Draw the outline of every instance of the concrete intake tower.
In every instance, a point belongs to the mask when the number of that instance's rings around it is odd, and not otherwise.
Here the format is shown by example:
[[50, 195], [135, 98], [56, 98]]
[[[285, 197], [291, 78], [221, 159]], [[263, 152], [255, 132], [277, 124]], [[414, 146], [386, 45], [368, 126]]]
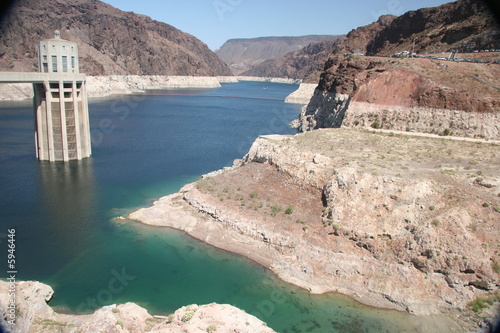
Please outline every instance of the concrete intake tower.
[[79, 73], [79, 61], [77, 44], [72, 42], [61, 39], [59, 31], [55, 31], [54, 38], [38, 42], [38, 59], [39, 73], [15, 72], [0, 72], [0, 82], [11, 83], [32, 83], [34, 91], [35, 139], [36, 157], [42, 161], [62, 161], [79, 160], [91, 156], [91, 141], [89, 120], [88, 103], [86, 89], [86, 75]]
[[61, 161], [78, 160], [91, 156], [91, 150], [88, 105], [85, 82], [85, 76], [78, 75], [79, 69], [78, 49], [76, 43], [71, 42], [61, 39], [57, 30], [53, 39], [43, 40], [38, 43], [38, 57], [39, 71], [43, 73], [51, 73], [72, 74], [65, 77], [61, 77], [57, 80], [53, 80], [49, 77], [42, 83], [33, 83], [34, 91], [35, 127], [35, 138], [36, 152], [38, 160]]

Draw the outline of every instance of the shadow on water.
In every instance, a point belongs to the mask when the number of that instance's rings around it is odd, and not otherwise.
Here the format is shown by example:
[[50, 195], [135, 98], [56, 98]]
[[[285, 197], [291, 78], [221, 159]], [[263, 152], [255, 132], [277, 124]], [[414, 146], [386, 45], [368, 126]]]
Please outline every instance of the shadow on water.
[[78, 255], [77, 251], [85, 246], [91, 234], [91, 227], [96, 218], [96, 204], [95, 187], [92, 163], [92, 159], [87, 158], [80, 161], [60, 162], [53, 163], [49, 162], [39, 162], [40, 196], [47, 211], [48, 218], [45, 227], [52, 236], [53, 241], [64, 247], [57, 249], [70, 258]]

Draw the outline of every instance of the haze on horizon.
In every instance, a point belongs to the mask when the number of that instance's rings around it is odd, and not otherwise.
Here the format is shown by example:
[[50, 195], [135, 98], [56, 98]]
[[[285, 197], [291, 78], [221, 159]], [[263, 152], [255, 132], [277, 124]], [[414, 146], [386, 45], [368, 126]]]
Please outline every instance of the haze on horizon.
[[167, 0], [148, 0], [144, 1], [126, 0], [104, 0], [104, 2], [125, 11], [132, 11], [138, 14], [147, 15], [154, 19], [171, 25], [183, 31], [193, 35], [207, 44], [210, 49], [215, 50], [221, 47], [224, 42], [233, 38], [250, 38], [272, 36], [335, 35], [345, 34], [351, 30], [377, 20], [381, 15], [390, 14], [398, 16], [408, 11], [428, 7], [433, 7], [454, 1], [444, 0], [359, 0], [352, 1], [324, 0], [303, 1], [295, 0], [276, 0], [272, 1], [258, 0], [201, 0], [189, 1]]

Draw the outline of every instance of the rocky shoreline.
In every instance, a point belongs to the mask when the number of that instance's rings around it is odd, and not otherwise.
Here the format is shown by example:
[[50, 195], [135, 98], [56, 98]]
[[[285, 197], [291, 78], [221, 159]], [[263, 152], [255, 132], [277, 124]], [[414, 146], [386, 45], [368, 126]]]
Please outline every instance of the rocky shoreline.
[[[8, 333], [51, 333], [56, 331], [61, 332], [99, 333], [166, 332], [177, 333], [214, 332], [271, 333], [275, 332], [259, 319], [233, 306], [224, 304], [192, 305], [182, 307], [172, 314], [165, 316], [153, 316], [145, 309], [134, 303], [128, 303], [119, 305], [115, 304], [103, 307], [90, 314], [79, 315], [59, 313], [53, 310], [47, 303], [53, 296], [54, 292], [50, 286], [34, 281], [25, 281], [16, 283], [16, 307], [13, 315], [6, 305], [9, 304], [9, 283], [0, 279], [0, 331]], [[12, 317], [15, 325], [8, 324]]]
[[266, 82], [276, 83], [293, 84], [300, 84], [302, 80], [298, 79], [283, 78], [277, 77], [267, 77], [247, 76], [236, 76], [236, 78], [240, 81], [245, 81]]
[[305, 83], [300, 83], [299, 88], [288, 96], [285, 100], [285, 103], [304, 104], [308, 104], [314, 94], [317, 84]]
[[[220, 87], [220, 83], [236, 83], [239, 81], [233, 76], [204, 77], [196, 76], [173, 76], [151, 75], [111, 75], [107, 76], [87, 76], [87, 90], [89, 98], [104, 97], [119, 94], [127, 94], [141, 92], [148, 90], [161, 89], [204, 89]], [[25, 100], [33, 97], [33, 89], [31, 84], [0, 84], [0, 100]]]
[[[182, 230], [209, 244], [247, 257], [269, 268], [284, 280], [307, 289], [312, 293], [336, 292], [345, 294], [367, 305], [405, 311], [418, 315], [453, 313], [452, 317], [467, 312], [467, 304], [475, 298], [498, 290], [498, 272], [493, 269], [498, 261], [499, 245], [494, 236], [499, 234], [497, 221], [500, 202], [496, 192], [500, 183], [494, 144], [411, 137], [340, 129], [330, 129], [310, 132], [294, 136], [268, 136], [257, 139], [247, 155], [233, 167], [186, 186], [177, 193], [160, 199], [151, 206], [132, 213], [128, 218], [152, 225], [171, 227]], [[475, 170], [480, 165], [482, 177]]]
[[[110, 75], [108, 76], [87, 76], [87, 90], [89, 98], [104, 97], [120, 94], [128, 94], [142, 92], [147, 90], [170, 89], [207, 89], [220, 87], [222, 83], [236, 83], [240, 81], [251, 81], [294, 84], [299, 84], [300, 80], [277, 78], [244, 77], [226, 76], [208, 77], [186, 76], [138, 75]], [[31, 84], [19, 83], [21, 84], [0, 84], [0, 100], [10, 101], [25, 100], [33, 97], [33, 89]], [[287, 97], [286, 103], [307, 104], [312, 96], [314, 91], [314, 84], [301, 84], [297, 90]]]

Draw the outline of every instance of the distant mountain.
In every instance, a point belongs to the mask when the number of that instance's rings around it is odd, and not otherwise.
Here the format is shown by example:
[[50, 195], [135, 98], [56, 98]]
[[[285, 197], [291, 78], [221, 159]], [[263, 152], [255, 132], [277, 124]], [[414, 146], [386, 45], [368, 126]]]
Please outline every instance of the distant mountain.
[[81, 72], [92, 75], [130, 74], [147, 75], [186, 75], [203, 76], [232, 75], [226, 64], [202, 42], [193, 36], [183, 32], [170, 25], [153, 20], [147, 16], [122, 11], [98, 0], [53, 0], [49, 1], [29, 0], [18, 0], [0, 23], [0, 71], [37, 71], [36, 48], [37, 41], [53, 37], [53, 30], [60, 30], [62, 38], [76, 42], [79, 48]]
[[500, 31], [494, 17], [489, 10], [481, 1], [473, 0], [460, 0], [442, 6], [411, 11], [399, 17], [387, 15], [381, 17], [378, 21], [366, 26], [357, 28], [330, 44], [311, 45], [304, 49], [290, 53], [281, 58], [268, 60], [241, 74], [251, 76], [263, 76], [288, 77], [296, 79], [302, 79], [308, 82], [318, 82], [319, 74], [325, 66], [325, 61], [330, 57], [347, 53], [358, 53], [366, 55], [373, 55], [388, 56], [401, 51], [412, 51], [413, 45], [416, 53], [439, 52], [454, 50], [462, 52], [487, 49], [500, 49]]
[[245, 76], [274, 77], [284, 77], [296, 79], [302, 79], [306, 82], [313, 83], [318, 83], [319, 76], [324, 69], [324, 64], [332, 54], [357, 53], [365, 54], [367, 45], [376, 35], [380, 31], [386, 28], [397, 17], [389, 15], [381, 17], [374, 23], [352, 30], [346, 36], [341, 36], [335, 40], [316, 43], [312, 43], [306, 47], [297, 51], [291, 52], [280, 58], [271, 59], [264, 62], [241, 74]]
[[234, 74], [239, 74], [268, 59], [277, 58], [282, 56], [290, 52], [301, 49], [314, 42], [318, 42], [334, 40], [340, 36], [332, 35], [307, 35], [309, 36], [287, 37], [265, 37], [245, 39], [231, 39], [225, 42], [223, 46], [216, 51], [217, 55], [229, 65]]

